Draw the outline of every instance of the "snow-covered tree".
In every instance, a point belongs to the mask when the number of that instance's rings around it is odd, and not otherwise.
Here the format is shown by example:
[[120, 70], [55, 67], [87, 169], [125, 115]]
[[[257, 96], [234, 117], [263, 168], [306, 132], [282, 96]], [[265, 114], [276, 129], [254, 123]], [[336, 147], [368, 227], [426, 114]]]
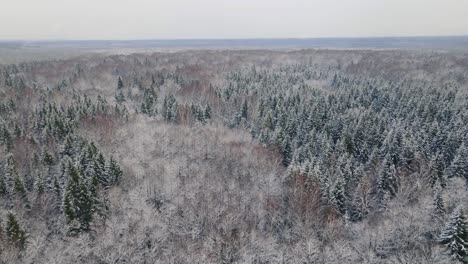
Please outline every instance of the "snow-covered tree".
[[463, 210], [463, 206], [458, 206], [453, 212], [450, 217], [445, 227], [442, 231], [439, 237], [439, 242], [443, 244], [447, 247], [450, 252], [451, 256], [455, 259], [464, 263], [468, 263], [468, 233], [466, 219]]

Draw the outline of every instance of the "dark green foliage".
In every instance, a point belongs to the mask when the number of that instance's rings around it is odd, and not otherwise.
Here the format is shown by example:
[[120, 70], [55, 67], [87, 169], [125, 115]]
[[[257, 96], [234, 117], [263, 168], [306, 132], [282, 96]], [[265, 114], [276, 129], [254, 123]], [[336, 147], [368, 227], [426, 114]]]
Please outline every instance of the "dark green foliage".
[[[94, 193], [90, 191], [86, 181], [83, 176], [73, 164], [69, 163], [69, 177], [67, 186], [64, 194], [63, 209], [68, 222], [71, 226], [70, 232], [74, 233], [82, 231], [86, 231], [90, 229], [90, 224], [93, 218], [93, 213], [95, 197], [93, 197]], [[77, 225], [75, 228], [75, 220]]]
[[123, 172], [117, 162], [111, 156], [109, 163], [109, 168], [107, 173], [109, 178], [112, 183], [118, 183], [120, 180], [123, 174]]
[[8, 213], [7, 215], [6, 230], [6, 234], [9, 241], [11, 243], [18, 247], [23, 248], [26, 246], [26, 233], [21, 227], [16, 217], [13, 213]]
[[248, 117], [248, 109], [247, 100], [244, 100], [244, 101], [242, 105], [241, 114], [241, 118], [247, 119]]
[[166, 95], [164, 98], [163, 104], [162, 108], [161, 113], [166, 121], [176, 121], [178, 114], [178, 104], [174, 96], [172, 95]]
[[145, 89], [144, 92], [143, 98], [143, 102], [141, 106], [141, 112], [146, 115], [151, 116], [155, 115], [157, 112], [155, 106], [157, 102], [157, 97], [153, 89]]
[[204, 119], [207, 120], [212, 118], [212, 111], [210, 105], [208, 104], [205, 108], [204, 115]]
[[119, 89], [119, 90], [123, 88], [124, 86], [123, 82], [121, 77], [119, 75], [117, 83], [117, 89]]

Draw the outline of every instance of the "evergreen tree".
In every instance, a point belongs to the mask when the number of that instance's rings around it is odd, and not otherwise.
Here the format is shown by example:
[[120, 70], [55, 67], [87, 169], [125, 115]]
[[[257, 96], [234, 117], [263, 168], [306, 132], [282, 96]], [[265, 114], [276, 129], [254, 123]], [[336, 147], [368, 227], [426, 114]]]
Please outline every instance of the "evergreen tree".
[[123, 82], [121, 77], [120, 76], [118, 77], [117, 88], [118, 90], [122, 89], [124, 86]]
[[445, 166], [442, 155], [437, 154], [431, 161], [430, 166], [429, 180], [431, 185], [431, 187], [433, 187], [438, 183], [440, 184], [442, 188], [445, 188], [447, 183], [446, 182], [445, 170]]
[[293, 155], [293, 150], [289, 137], [288, 137], [283, 141], [282, 148], [283, 162], [282, 160], [283, 165], [287, 167], [291, 163]]
[[119, 182], [121, 178], [123, 173], [120, 167], [115, 160], [111, 156], [109, 163], [109, 173], [108, 171], [109, 176], [112, 181], [112, 183], [117, 183]]
[[445, 215], [445, 207], [444, 202], [442, 196], [442, 192], [440, 189], [435, 191], [433, 205], [433, 214], [434, 218], [439, 219], [443, 219]]
[[210, 105], [208, 104], [205, 109], [204, 114], [204, 119], [209, 120], [207, 119], [211, 119], [212, 115], [212, 111]]
[[466, 219], [464, 215], [462, 206], [459, 206], [454, 210], [439, 237], [439, 242], [443, 244], [447, 247], [451, 254], [453, 258], [464, 263], [468, 263], [468, 258], [467, 260], [468, 252], [467, 248], [468, 246], [468, 233]]
[[336, 182], [332, 192], [331, 195], [331, 199], [338, 212], [339, 212], [343, 215], [345, 214], [346, 210], [346, 204], [345, 206], [346, 199], [344, 181], [342, 177], [339, 177]]
[[26, 243], [26, 233], [21, 227], [19, 223], [14, 214], [8, 212], [7, 217], [6, 232], [8, 240], [13, 244], [21, 248], [24, 248]]
[[7, 186], [5, 174], [0, 171], [0, 197], [6, 195], [8, 193], [7, 190]]
[[385, 206], [385, 200], [395, 196], [398, 190], [398, 183], [399, 185], [398, 179], [396, 173], [395, 165], [393, 164], [393, 160], [386, 157], [383, 161], [378, 175], [377, 184], [377, 195], [379, 206]]
[[14, 180], [14, 188], [16, 193], [21, 197], [25, 197], [26, 195], [26, 189], [25, 189], [23, 180], [17, 175]]
[[42, 173], [36, 170], [34, 178], [34, 190], [37, 194], [41, 194], [44, 193], [45, 189], [45, 183], [44, 178], [42, 175]]
[[9, 194], [13, 194], [15, 191], [15, 182], [18, 177], [19, 177], [16, 166], [16, 163], [14, 159], [13, 154], [9, 153], [7, 156], [7, 160], [5, 166], [5, 171], [4, 169], [5, 175], [5, 181], [6, 189]]
[[242, 103], [241, 116], [242, 118], [247, 119], [248, 117], [248, 107], [247, 100], [244, 100], [243, 105]]
[[459, 148], [456, 155], [449, 168], [448, 169], [450, 178], [451, 177], [460, 177], [466, 179], [468, 182], [468, 150], [465, 144], [463, 143]]
[[70, 226], [70, 233], [74, 234], [81, 231], [87, 231], [90, 227], [90, 223], [93, 219], [94, 205], [94, 193], [90, 192], [87, 182], [74, 165], [70, 163], [69, 166], [69, 178], [64, 197], [63, 203], [64, 213]]
[[124, 102], [125, 102], [126, 99], [125, 98], [123, 91], [119, 91], [115, 96], [115, 99], [118, 104], [120, 104]]

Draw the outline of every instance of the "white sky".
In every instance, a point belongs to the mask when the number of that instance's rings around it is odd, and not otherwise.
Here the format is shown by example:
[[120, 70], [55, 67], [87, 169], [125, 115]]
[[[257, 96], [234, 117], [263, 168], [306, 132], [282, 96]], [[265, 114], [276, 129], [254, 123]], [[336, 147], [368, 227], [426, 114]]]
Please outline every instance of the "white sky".
[[0, 0], [0, 39], [169, 39], [192, 38], [232, 38], [337, 37], [396, 36], [419, 35], [468, 35], [468, 0]]

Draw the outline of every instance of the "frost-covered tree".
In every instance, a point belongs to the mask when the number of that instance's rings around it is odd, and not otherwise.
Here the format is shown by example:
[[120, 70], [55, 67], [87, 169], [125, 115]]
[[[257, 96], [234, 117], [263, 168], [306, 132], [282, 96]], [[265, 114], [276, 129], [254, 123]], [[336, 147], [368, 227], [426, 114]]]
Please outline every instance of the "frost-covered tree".
[[70, 227], [70, 232], [73, 233], [89, 230], [91, 222], [93, 218], [93, 204], [94, 200], [91, 192], [89, 190], [89, 186], [83, 176], [74, 165], [70, 163], [69, 166], [69, 180], [64, 194], [63, 205], [63, 210]]
[[21, 247], [19, 248], [24, 248], [26, 244], [26, 233], [20, 225], [16, 217], [13, 213], [9, 212], [7, 215], [6, 230], [6, 234], [9, 241], [16, 246]]
[[395, 196], [398, 190], [398, 185], [399, 183], [395, 167], [391, 158], [385, 158], [382, 164], [378, 175], [377, 184], [377, 196], [380, 204], [383, 205], [384, 201], [387, 197], [391, 197]]
[[449, 175], [451, 177], [460, 177], [466, 179], [468, 182], [468, 150], [464, 142], [459, 148], [456, 154], [454, 159], [448, 169]]
[[119, 90], [123, 88], [124, 86], [123, 82], [121, 77], [119, 75], [117, 83], [117, 89], [119, 89]]
[[445, 210], [445, 206], [442, 195], [442, 191], [439, 189], [437, 189], [434, 194], [433, 203], [433, 210], [432, 214], [434, 218], [439, 219], [443, 219], [445, 216], [446, 211]]
[[453, 212], [450, 217], [439, 237], [439, 242], [443, 244], [447, 247], [451, 254], [453, 258], [464, 263], [468, 263], [468, 233], [466, 219], [463, 210], [463, 206], [458, 206]]

